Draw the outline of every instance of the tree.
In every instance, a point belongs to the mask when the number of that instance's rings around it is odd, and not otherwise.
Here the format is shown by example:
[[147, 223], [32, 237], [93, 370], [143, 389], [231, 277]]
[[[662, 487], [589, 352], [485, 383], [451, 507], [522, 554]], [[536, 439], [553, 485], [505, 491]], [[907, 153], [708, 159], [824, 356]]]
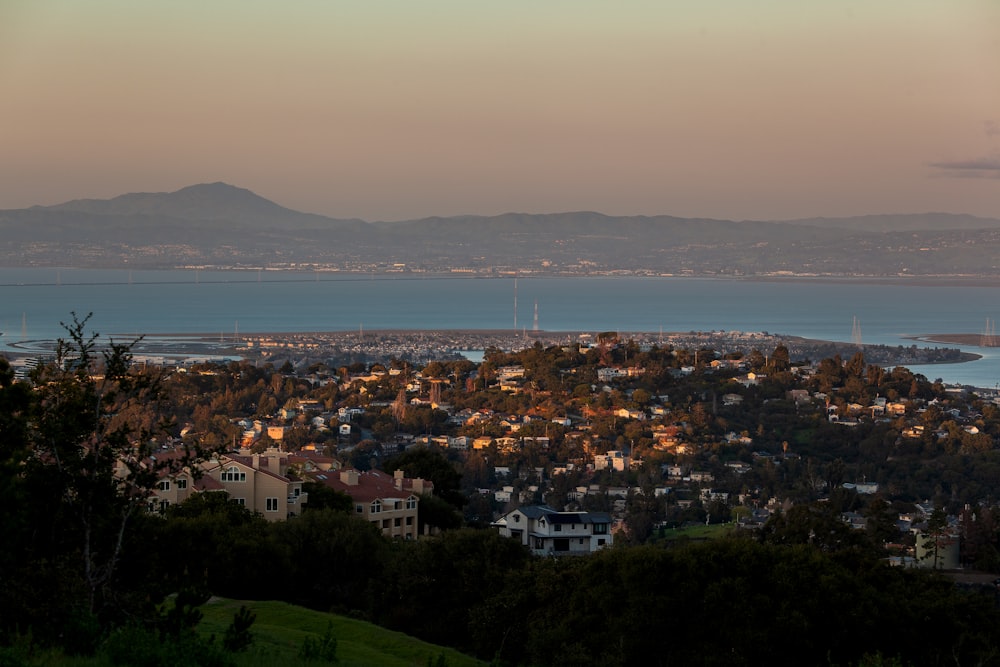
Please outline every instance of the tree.
[[899, 531], [896, 521], [898, 514], [886, 500], [877, 494], [869, 504], [865, 511], [866, 523], [866, 531], [875, 548], [880, 551], [884, 551], [886, 543], [899, 537]]
[[944, 511], [940, 506], [936, 506], [928, 519], [926, 532], [919, 535], [923, 542], [919, 545], [924, 551], [923, 559], [930, 560], [930, 568], [939, 569], [942, 565], [943, 556], [941, 550], [951, 545], [953, 541], [949, 534], [947, 517]]
[[408, 477], [425, 479], [434, 483], [434, 494], [459, 510], [465, 503], [465, 497], [460, 493], [461, 475], [447, 458], [439, 452], [425, 447], [414, 447], [390, 460], [385, 467], [385, 472], [392, 473], [396, 470], [403, 470]]
[[349, 513], [353, 511], [354, 503], [350, 496], [345, 493], [336, 490], [317, 482], [305, 482], [302, 490], [308, 494], [308, 501], [303, 508], [305, 512], [327, 509]]
[[159, 371], [148, 372], [132, 364], [132, 343], [111, 343], [102, 350], [97, 347], [98, 334], [88, 334], [85, 327], [90, 315], [80, 320], [74, 313], [72, 323], [63, 325], [69, 338], [57, 340], [54, 360], [36, 369], [31, 376], [34, 390], [24, 405], [23, 390], [17, 390], [5, 373], [0, 373], [4, 401], [17, 403], [12, 423], [0, 425], [14, 440], [4, 444], [5, 465], [17, 464], [17, 476], [11, 479], [9, 467], [4, 470], [4, 492], [15, 490], [31, 500], [21, 506], [20, 524], [4, 517], [5, 540], [19, 557], [5, 562], [2, 623], [34, 627], [38, 635], [71, 635], [70, 627], [105, 621], [143, 606], [150, 595], [139, 592], [148, 582], [121, 579], [119, 570], [126, 552], [136, 546], [130, 541], [131, 531], [160, 475], [175, 472], [192, 461], [194, 454], [158, 461], [150, 456], [161, 429], [157, 419], [163, 376]]

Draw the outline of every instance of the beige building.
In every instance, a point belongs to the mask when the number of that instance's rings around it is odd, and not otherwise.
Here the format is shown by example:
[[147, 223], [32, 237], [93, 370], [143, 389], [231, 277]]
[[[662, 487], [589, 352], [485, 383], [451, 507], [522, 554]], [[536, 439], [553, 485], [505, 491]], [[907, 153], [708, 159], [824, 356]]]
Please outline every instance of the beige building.
[[226, 491], [230, 499], [252, 511], [259, 513], [267, 520], [276, 521], [300, 514], [308, 495], [302, 491], [302, 480], [288, 471], [288, 455], [272, 449], [260, 455], [222, 455], [199, 464], [199, 474], [196, 480], [189, 469], [183, 469], [175, 473], [162, 476], [149, 500], [148, 506], [151, 511], [164, 512], [170, 505], [182, 502], [195, 492], [212, 491]]
[[403, 471], [398, 470], [391, 476], [379, 470], [361, 471], [351, 469], [331, 472], [316, 472], [309, 474], [310, 478], [334, 490], [347, 494], [353, 501], [356, 514], [379, 527], [385, 536], [407, 540], [414, 539], [419, 535], [418, 518], [419, 496], [433, 491], [433, 484], [427, 480], [405, 478]]

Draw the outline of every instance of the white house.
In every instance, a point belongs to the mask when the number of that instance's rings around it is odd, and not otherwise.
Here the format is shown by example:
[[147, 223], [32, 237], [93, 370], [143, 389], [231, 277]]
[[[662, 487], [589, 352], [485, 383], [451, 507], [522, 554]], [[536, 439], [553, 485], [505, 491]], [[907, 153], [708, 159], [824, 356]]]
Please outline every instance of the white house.
[[587, 554], [611, 545], [614, 541], [610, 531], [611, 519], [610, 514], [597, 512], [558, 512], [547, 505], [521, 507], [511, 511], [492, 524], [504, 536], [516, 539], [537, 555], [578, 555]]

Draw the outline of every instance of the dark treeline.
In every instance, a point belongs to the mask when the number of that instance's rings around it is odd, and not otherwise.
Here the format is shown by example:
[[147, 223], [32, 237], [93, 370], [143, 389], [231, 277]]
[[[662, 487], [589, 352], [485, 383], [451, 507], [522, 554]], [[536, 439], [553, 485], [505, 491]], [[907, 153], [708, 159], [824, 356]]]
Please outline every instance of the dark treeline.
[[[584, 558], [542, 559], [531, 557], [521, 546], [488, 530], [464, 528], [415, 542], [390, 542], [374, 527], [344, 512], [329, 509], [308, 511], [294, 521], [269, 523], [224, 500], [207, 498], [175, 507], [166, 518], [144, 517], [134, 548], [116, 583], [126, 588], [141, 582], [161, 594], [189, 587], [240, 599], [277, 599], [368, 619], [383, 626], [508, 665], [862, 664], [880, 655], [913, 665], [993, 663], [998, 615], [993, 592], [964, 591], [934, 572], [892, 568], [879, 560], [862, 535], [820, 517], [805, 525], [798, 516], [756, 538], [731, 538], [712, 542], [617, 548]], [[818, 530], [828, 535], [822, 542], [808, 536]]]

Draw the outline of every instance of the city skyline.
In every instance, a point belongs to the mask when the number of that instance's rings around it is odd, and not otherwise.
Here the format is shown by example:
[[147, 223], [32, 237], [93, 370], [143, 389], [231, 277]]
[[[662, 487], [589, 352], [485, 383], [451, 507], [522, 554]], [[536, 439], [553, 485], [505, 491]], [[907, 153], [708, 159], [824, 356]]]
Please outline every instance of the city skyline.
[[983, 0], [848, 3], [738, 2], [513, 2], [494, 6], [439, 0], [417, 3], [300, 2], [288, 6], [262, 2], [164, 3], [151, 6], [109, 0], [32, 2], [15, 0], [0, 7], [0, 82], [6, 97], [0, 125], [0, 209], [54, 204], [77, 198], [108, 198], [129, 192], [164, 192], [203, 182], [230, 182], [295, 210], [375, 221], [451, 215], [594, 210], [613, 215], [668, 215], [737, 219], [768, 219], [941, 211], [1000, 218], [1000, 5]]

